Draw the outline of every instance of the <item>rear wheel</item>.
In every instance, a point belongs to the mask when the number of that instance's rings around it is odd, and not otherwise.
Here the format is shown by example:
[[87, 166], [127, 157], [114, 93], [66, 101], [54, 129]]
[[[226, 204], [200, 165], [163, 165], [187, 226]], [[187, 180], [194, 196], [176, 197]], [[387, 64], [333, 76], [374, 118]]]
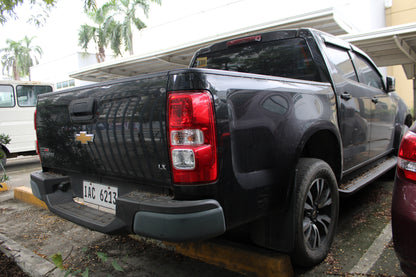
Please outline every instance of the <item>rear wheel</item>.
[[339, 205], [337, 184], [335, 176], [330, 166], [322, 160], [309, 158], [300, 159], [296, 169], [296, 177], [295, 184], [296, 188], [295, 215], [295, 246], [294, 251], [291, 256], [293, 263], [300, 266], [311, 266], [319, 263], [327, 256], [334, 237], [338, 218]]

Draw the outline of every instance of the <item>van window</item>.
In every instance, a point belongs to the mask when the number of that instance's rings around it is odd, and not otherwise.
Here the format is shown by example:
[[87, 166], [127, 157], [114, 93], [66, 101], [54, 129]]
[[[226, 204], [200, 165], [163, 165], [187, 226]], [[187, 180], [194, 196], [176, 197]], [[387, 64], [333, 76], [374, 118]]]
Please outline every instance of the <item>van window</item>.
[[52, 92], [52, 87], [50, 86], [44, 86], [22, 85], [18, 85], [17, 88], [17, 93], [18, 105], [24, 107], [32, 107], [36, 106], [37, 100], [37, 96], [40, 94], [48, 92]]
[[15, 104], [14, 96], [13, 87], [9, 85], [0, 85], [0, 108], [11, 107], [13, 107]]

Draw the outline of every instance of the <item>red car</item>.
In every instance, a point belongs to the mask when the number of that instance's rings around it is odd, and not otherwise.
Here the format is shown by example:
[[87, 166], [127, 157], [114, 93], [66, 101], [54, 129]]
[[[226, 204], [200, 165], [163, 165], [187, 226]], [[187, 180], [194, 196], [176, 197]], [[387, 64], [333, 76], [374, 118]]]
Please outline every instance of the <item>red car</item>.
[[394, 247], [402, 269], [408, 276], [416, 276], [416, 124], [414, 124], [404, 137], [400, 145], [396, 176], [394, 186], [392, 204], [392, 227]]

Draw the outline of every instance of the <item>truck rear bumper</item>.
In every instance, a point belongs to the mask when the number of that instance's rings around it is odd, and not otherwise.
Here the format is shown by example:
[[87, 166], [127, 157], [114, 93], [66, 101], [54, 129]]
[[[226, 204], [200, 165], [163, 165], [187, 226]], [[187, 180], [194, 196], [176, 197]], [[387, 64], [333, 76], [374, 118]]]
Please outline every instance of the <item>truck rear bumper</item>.
[[199, 212], [195, 212], [183, 214], [164, 214], [153, 212], [148, 212], [140, 211], [135, 214], [133, 228], [134, 233], [163, 240], [178, 241], [197, 240], [210, 238], [220, 235], [225, 232], [224, 216], [221, 207]]
[[223, 210], [218, 201], [211, 199], [188, 201], [174, 200], [169, 197], [134, 191], [118, 197], [116, 203], [116, 215], [111, 214], [74, 202], [74, 196], [71, 190], [65, 190], [71, 180], [66, 176], [37, 171], [31, 174], [31, 184], [34, 195], [45, 202], [50, 210], [60, 216], [85, 227], [105, 233], [117, 233], [122, 232], [133, 233], [157, 239], [171, 241], [186, 241], [207, 239], [223, 234], [226, 228]]

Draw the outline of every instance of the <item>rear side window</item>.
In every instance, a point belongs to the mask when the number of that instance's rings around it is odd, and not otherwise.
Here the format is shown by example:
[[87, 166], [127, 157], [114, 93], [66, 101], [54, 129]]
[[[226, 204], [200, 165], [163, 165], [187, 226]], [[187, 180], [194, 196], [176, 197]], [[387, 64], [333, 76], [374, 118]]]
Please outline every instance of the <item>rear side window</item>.
[[276, 76], [315, 81], [321, 81], [317, 68], [312, 58], [309, 48], [303, 38], [293, 38], [289, 39], [279, 40], [268, 42], [247, 44], [231, 47], [225, 50], [208, 53], [204, 53], [197, 57], [192, 67], [208, 68], [243, 72]]
[[24, 85], [21, 85], [17, 86], [17, 93], [18, 105], [24, 107], [32, 107], [36, 106], [37, 101], [37, 97], [38, 95], [43, 93], [52, 92], [52, 87], [50, 86], [42, 86]]
[[330, 61], [331, 66], [333, 71], [340, 75], [342, 75], [345, 79], [349, 79], [354, 81], [358, 81], [358, 79], [355, 72], [353, 64], [347, 50], [333, 46], [329, 45], [327, 45], [326, 52], [327, 56]]
[[0, 85], [0, 108], [14, 107], [15, 105], [14, 94], [13, 87], [9, 85]]

